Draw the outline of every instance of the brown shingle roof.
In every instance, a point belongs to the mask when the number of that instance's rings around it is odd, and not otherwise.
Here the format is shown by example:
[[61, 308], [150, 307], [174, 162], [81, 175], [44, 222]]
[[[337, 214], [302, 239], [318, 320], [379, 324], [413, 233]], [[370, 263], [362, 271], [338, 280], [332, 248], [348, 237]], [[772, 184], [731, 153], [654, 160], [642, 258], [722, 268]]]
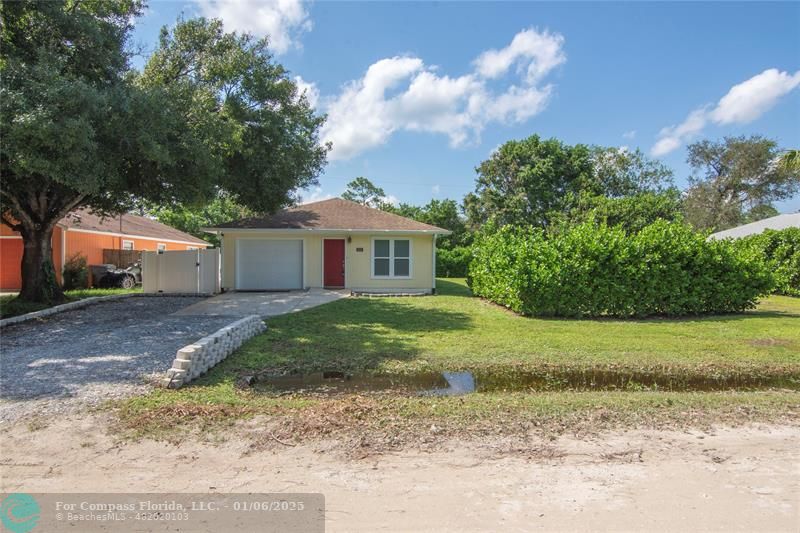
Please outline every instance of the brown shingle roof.
[[217, 226], [212, 229], [294, 229], [317, 230], [364, 230], [387, 231], [423, 231], [433, 233], [450, 233], [447, 230], [384, 211], [339, 198], [334, 198], [284, 209], [271, 216], [250, 218], [235, 221]]
[[207, 245], [209, 243], [189, 234], [148, 218], [131, 214], [122, 214], [122, 222], [120, 226], [120, 216], [106, 217], [104, 218], [85, 209], [80, 209], [72, 212], [58, 222], [69, 229], [77, 229], [144, 237], [156, 239], [165, 239], [197, 244]]

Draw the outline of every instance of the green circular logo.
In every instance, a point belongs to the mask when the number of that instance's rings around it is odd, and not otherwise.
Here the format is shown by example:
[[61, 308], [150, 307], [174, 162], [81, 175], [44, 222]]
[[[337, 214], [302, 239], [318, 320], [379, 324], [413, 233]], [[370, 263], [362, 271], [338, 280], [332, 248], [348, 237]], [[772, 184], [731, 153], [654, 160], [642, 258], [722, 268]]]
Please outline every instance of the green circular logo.
[[32, 530], [38, 523], [40, 516], [40, 507], [34, 498], [28, 494], [18, 493], [14, 493], [8, 495], [0, 504], [0, 520], [5, 527], [13, 533], [26, 533]]

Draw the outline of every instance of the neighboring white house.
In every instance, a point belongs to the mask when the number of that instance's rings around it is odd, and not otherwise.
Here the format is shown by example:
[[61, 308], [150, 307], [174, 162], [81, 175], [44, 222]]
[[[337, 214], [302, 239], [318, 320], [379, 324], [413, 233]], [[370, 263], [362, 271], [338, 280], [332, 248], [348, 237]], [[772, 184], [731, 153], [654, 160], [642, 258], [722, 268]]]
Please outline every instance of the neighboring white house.
[[800, 228], [800, 212], [797, 213], [783, 214], [725, 230], [710, 235], [709, 238], [717, 239], [734, 238], [740, 238], [761, 233], [768, 229], [775, 230], [780, 230], [793, 227]]
[[447, 230], [338, 198], [287, 208], [271, 216], [239, 220], [204, 230], [220, 234], [222, 245], [222, 287], [229, 290], [288, 290], [314, 287], [345, 288], [361, 292], [433, 292], [435, 285], [436, 236], [450, 234]]

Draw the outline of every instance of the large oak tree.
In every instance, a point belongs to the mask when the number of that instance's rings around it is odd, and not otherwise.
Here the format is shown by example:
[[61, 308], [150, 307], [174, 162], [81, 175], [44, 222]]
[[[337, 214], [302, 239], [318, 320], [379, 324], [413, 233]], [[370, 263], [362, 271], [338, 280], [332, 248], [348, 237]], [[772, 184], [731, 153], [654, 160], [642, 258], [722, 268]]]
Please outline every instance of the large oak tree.
[[693, 171], [684, 202], [687, 220], [698, 229], [717, 231], [777, 214], [772, 202], [788, 199], [800, 190], [800, 167], [788, 161], [776, 141], [757, 135], [752, 136], [726, 137], [720, 141], [702, 140], [688, 146], [688, 161]]
[[324, 118], [317, 115], [283, 68], [272, 60], [265, 40], [223, 32], [220, 21], [198, 19], [178, 23], [172, 31], [163, 30], [159, 45], [141, 75], [130, 67], [127, 43], [134, 18], [143, 6], [138, 0], [48, 1], [2, 2], [0, 125], [0, 213], [3, 222], [20, 233], [24, 241], [21, 299], [51, 303], [64, 299], [52, 265], [51, 237], [58, 221], [74, 208], [85, 207], [107, 214], [121, 213], [142, 200], [167, 205], [200, 205], [222, 194], [255, 211], [268, 212], [292, 202], [292, 190], [315, 183], [329, 148], [321, 145], [317, 134]]

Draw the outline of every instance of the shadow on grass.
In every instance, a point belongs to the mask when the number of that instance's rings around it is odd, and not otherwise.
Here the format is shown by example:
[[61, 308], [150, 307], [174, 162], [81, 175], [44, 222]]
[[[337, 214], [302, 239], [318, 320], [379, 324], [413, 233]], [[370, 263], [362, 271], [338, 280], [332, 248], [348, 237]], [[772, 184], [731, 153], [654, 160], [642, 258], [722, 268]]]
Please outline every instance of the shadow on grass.
[[436, 289], [437, 295], [446, 296], [473, 297], [472, 293], [468, 286], [463, 282], [455, 282], [440, 278], [437, 278], [436, 283]]
[[[739, 313], [721, 314], [704, 314], [677, 316], [660, 315], [640, 317], [618, 317], [612, 316], [590, 317], [570, 317], [526, 315], [516, 315], [525, 318], [545, 321], [562, 322], [621, 322], [633, 324], [673, 324], [707, 322], [716, 322], [721, 323], [755, 319], [800, 318], [800, 314], [761, 310], [751, 310]], [[501, 305], [497, 307], [504, 309]]]
[[442, 333], [473, 328], [471, 317], [465, 313], [431, 307], [421, 308], [410, 301], [418, 298], [359, 298], [342, 300], [299, 313], [271, 318], [265, 333], [250, 340], [234, 356], [230, 357], [197, 383], [201, 385], [215, 384], [245, 372], [262, 372], [275, 373], [332, 370], [351, 372], [375, 370], [387, 360], [408, 361], [421, 356], [418, 339], [422, 336], [434, 336]]

